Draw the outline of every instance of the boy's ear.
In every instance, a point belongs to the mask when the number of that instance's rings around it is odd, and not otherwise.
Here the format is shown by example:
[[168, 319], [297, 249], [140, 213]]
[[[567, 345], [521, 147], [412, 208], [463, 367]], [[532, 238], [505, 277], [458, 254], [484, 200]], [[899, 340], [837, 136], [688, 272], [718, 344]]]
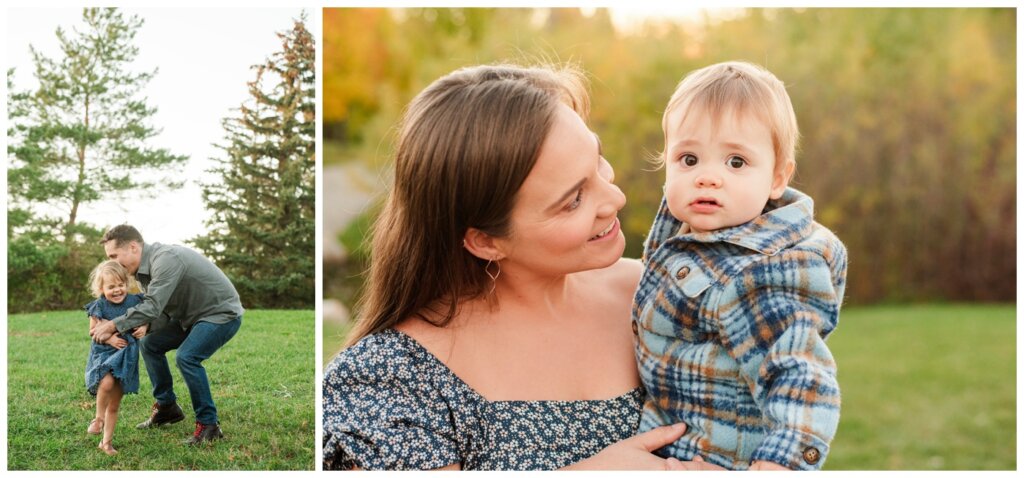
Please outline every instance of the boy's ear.
[[788, 159], [782, 167], [777, 169], [774, 174], [770, 195], [770, 199], [777, 199], [781, 197], [785, 191], [795, 169], [795, 161]]
[[472, 254], [477, 257], [484, 260], [492, 260], [494, 261], [502, 259], [504, 255], [498, 246], [496, 238], [478, 229], [470, 227], [467, 231], [463, 240], [463, 247]]

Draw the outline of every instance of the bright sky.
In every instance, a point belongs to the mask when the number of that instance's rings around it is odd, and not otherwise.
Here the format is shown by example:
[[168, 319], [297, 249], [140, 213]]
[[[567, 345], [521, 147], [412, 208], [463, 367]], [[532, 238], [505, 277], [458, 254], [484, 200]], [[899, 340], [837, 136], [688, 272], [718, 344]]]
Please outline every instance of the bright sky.
[[[179, 190], [166, 192], [154, 199], [101, 201], [84, 205], [79, 214], [80, 220], [102, 227], [127, 222], [137, 227], [147, 241], [179, 244], [205, 232], [204, 221], [209, 215], [203, 206], [199, 181], [208, 182], [215, 179], [204, 172], [213, 166], [210, 157], [224, 158], [223, 152], [212, 145], [224, 143], [223, 117], [236, 116], [235, 109], [248, 99], [246, 82], [255, 79], [251, 68], [282, 47], [275, 33], [289, 29], [302, 12], [302, 8], [212, 8], [194, 9], [160, 8], [135, 9], [125, 8], [123, 13], [139, 15], [145, 21], [134, 39], [139, 51], [134, 71], [160, 70], [141, 93], [157, 111], [149, 123], [163, 130], [149, 144], [191, 157], [184, 171], [185, 186]], [[54, 59], [61, 52], [54, 32], [59, 25], [69, 32], [72, 26], [81, 25], [81, 8], [9, 8], [6, 13], [6, 68], [15, 67], [14, 86], [21, 90], [36, 86], [29, 48], [30, 44], [45, 55]], [[320, 8], [307, 8], [306, 27], [319, 42], [322, 22]]]
[[667, 3], [660, 5], [656, 4], [650, 5], [641, 3], [627, 6], [622, 4], [609, 8], [612, 21], [619, 30], [630, 30], [641, 26], [643, 22], [653, 20], [673, 21], [679, 23], [694, 23], [703, 21], [705, 15], [712, 19], [727, 18], [740, 12], [741, 8], [710, 8], [682, 2], [677, 4]]

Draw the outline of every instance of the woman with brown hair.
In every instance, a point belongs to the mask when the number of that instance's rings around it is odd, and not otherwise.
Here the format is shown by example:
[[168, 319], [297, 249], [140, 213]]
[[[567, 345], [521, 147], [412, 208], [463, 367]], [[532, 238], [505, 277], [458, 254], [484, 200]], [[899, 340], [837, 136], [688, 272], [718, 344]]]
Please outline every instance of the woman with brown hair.
[[631, 299], [642, 269], [638, 261], [622, 259], [625, 242], [616, 217], [626, 198], [613, 183], [614, 172], [601, 154], [599, 138], [585, 126], [589, 103], [581, 73], [571, 68], [528, 68], [504, 65], [463, 68], [433, 82], [408, 105], [396, 147], [394, 183], [384, 208], [373, 229], [371, 260], [365, 294], [356, 312], [359, 319], [344, 350], [326, 367], [324, 381], [324, 469], [657, 469], [712, 468], [707, 464], [662, 459], [650, 453], [682, 436], [685, 425], [663, 427], [635, 436], [644, 396], [635, 366], [630, 318]]

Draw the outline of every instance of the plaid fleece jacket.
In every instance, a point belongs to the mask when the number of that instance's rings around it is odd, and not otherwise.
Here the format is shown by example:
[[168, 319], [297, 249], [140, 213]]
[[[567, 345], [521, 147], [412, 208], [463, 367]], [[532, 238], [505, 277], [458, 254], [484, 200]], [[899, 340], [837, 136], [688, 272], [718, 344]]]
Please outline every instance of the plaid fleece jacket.
[[689, 233], [689, 228], [672, 216], [663, 200], [644, 248], [644, 270], [632, 309], [639, 372], [648, 393], [639, 431], [684, 421], [689, 427], [685, 436], [660, 450], [659, 454], [687, 460], [698, 454], [707, 461], [731, 469], [745, 469], [757, 459], [772, 462], [794, 469], [821, 469], [838, 425], [840, 401], [835, 362], [824, 340], [836, 327], [845, 285], [848, 252], [833, 233], [813, 220], [813, 200], [808, 196], [790, 187], [779, 200], [769, 201], [762, 215], [742, 225], [704, 233]]

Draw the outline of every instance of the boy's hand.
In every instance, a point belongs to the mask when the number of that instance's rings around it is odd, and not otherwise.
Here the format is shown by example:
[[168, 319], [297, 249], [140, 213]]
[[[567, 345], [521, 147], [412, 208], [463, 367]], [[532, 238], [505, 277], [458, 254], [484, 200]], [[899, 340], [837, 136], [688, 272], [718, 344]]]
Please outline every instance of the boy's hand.
[[148, 324], [137, 326], [132, 333], [132, 336], [136, 338], [136, 339], [140, 339], [145, 336], [148, 329]]
[[780, 465], [773, 462], [767, 461], [754, 461], [748, 470], [753, 471], [792, 471], [788, 468]]
[[112, 335], [106, 342], [107, 344], [116, 348], [117, 349], [121, 349], [127, 346], [127, 341], [122, 338], [118, 335]]

